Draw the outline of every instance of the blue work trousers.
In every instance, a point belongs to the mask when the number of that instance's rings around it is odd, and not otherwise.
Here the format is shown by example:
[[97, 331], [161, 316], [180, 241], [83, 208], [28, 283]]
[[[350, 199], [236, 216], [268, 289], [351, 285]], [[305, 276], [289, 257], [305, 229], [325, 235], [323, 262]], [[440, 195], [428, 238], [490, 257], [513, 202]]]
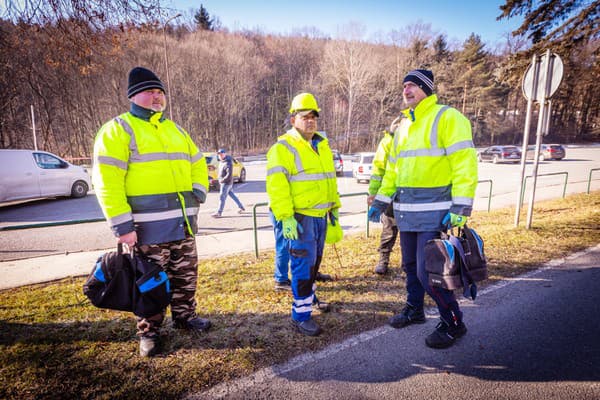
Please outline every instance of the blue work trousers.
[[400, 240], [402, 259], [402, 267], [406, 274], [407, 303], [415, 307], [423, 307], [424, 303], [424, 295], [426, 291], [436, 303], [441, 317], [448, 323], [452, 323], [453, 319], [462, 320], [462, 313], [460, 310], [453, 291], [442, 288], [430, 286], [428, 280], [428, 274], [425, 268], [425, 253], [424, 249], [427, 241], [440, 237], [440, 232], [436, 231], [430, 232], [406, 232], [400, 231]]
[[220, 203], [218, 213], [221, 214], [224, 208], [225, 203], [227, 196], [231, 197], [240, 209], [244, 209], [242, 204], [233, 191], [233, 184], [228, 184], [222, 183], [220, 187]]
[[315, 288], [316, 290], [315, 278], [319, 268], [322, 259], [327, 226], [327, 222], [326, 217], [314, 217], [298, 214], [295, 217], [302, 228], [302, 233], [298, 228], [298, 240], [287, 240], [289, 247], [289, 251], [291, 262], [291, 273], [292, 277], [291, 282], [293, 296], [292, 313], [292, 319], [296, 321], [305, 321], [311, 319], [312, 307], [315, 296]]
[[269, 215], [274, 231], [275, 242], [274, 273], [274, 278], [276, 282], [284, 282], [289, 280], [288, 274], [290, 257], [289, 255], [288, 242], [283, 236], [282, 223], [276, 220], [271, 210], [269, 210]]

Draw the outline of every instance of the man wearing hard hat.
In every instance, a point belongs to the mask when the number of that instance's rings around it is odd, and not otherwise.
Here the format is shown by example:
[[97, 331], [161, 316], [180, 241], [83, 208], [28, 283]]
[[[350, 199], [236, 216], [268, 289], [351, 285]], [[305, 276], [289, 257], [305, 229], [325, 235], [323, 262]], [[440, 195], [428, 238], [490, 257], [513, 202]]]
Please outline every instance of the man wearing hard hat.
[[289, 111], [292, 128], [278, 138], [267, 154], [267, 170], [266, 187], [272, 212], [285, 237], [291, 260], [291, 283], [293, 296], [292, 311], [292, 326], [304, 335], [317, 336], [322, 330], [311, 317], [313, 303], [319, 305], [315, 294], [316, 285], [315, 281], [322, 257], [327, 228], [327, 218], [339, 224], [338, 217], [338, 210], [341, 205], [337, 185], [333, 156], [327, 138], [316, 129], [320, 110], [314, 96], [309, 93], [301, 93], [294, 98]]

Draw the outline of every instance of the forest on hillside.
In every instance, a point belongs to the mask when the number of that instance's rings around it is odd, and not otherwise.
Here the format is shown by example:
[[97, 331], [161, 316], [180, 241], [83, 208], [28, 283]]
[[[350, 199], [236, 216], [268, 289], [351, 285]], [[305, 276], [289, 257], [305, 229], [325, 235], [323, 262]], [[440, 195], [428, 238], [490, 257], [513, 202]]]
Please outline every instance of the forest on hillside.
[[[318, 128], [326, 132], [334, 148], [347, 153], [374, 149], [382, 134], [402, 108], [402, 79], [411, 68], [428, 68], [433, 71], [439, 101], [461, 110], [472, 122], [475, 146], [521, 143], [526, 109], [521, 80], [534, 54], [542, 54], [547, 48], [561, 57], [564, 65], [563, 81], [552, 99], [551, 127], [546, 141], [569, 143], [600, 140], [600, 37], [599, 33], [600, 1], [547, 0], [540, 2], [509, 0], [497, 12], [501, 18], [524, 15], [523, 27], [508, 37], [502, 49], [489, 49], [476, 32], [457, 45], [449, 45], [444, 35], [434, 34], [430, 26], [417, 23], [392, 32], [379, 43], [364, 40], [360, 24], [349, 24], [341, 38], [329, 38], [307, 29], [290, 35], [269, 35], [254, 31], [227, 32], [202, 6], [190, 19], [178, 18], [166, 24], [160, 0], [115, 0], [98, 3], [90, 0], [52, 1], [42, 8], [27, 8], [31, 1], [11, 2], [0, 22], [0, 83], [5, 98], [0, 120], [0, 148], [33, 148], [31, 109], [34, 110], [38, 148], [66, 157], [90, 157], [96, 132], [104, 122], [129, 109], [126, 95], [128, 70], [137, 65], [153, 69], [168, 86], [169, 104], [173, 119], [190, 133], [202, 150], [211, 151], [225, 146], [238, 155], [264, 151], [285, 131], [288, 106], [294, 95], [305, 90], [314, 93], [322, 110]], [[112, 6], [119, 9], [107, 18]], [[535, 132], [536, 116], [530, 129]], [[562, 5], [561, 12], [552, 6]]]

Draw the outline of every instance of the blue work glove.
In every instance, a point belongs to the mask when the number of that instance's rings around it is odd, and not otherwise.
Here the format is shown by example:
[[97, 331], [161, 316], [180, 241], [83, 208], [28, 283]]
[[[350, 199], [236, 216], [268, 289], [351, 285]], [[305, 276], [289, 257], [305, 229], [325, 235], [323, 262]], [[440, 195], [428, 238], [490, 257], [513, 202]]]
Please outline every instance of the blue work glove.
[[379, 200], [374, 200], [370, 207], [368, 211], [368, 217], [369, 221], [377, 223], [381, 222], [381, 215], [385, 210], [388, 206], [389, 205]]
[[329, 211], [329, 216], [331, 223], [332, 226], [335, 226], [337, 221], [339, 221], [339, 209], [336, 208]]
[[452, 227], [462, 227], [466, 224], [467, 218], [468, 217], [460, 215], [449, 212], [445, 215], [445, 216], [442, 221], [442, 224], [449, 228]]
[[283, 234], [284, 238], [292, 240], [298, 240], [298, 232], [302, 233], [303, 231], [302, 226], [298, 224], [296, 219], [292, 215], [292, 217], [285, 218], [282, 222]]

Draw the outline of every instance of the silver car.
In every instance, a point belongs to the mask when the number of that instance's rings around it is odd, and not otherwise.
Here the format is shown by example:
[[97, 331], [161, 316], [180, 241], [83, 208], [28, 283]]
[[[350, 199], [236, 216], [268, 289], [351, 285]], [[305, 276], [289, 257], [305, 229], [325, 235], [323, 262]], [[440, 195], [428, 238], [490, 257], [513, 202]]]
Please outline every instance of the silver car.
[[31, 150], [0, 150], [0, 202], [4, 202], [51, 197], [66, 196], [77, 198], [86, 196], [91, 186], [89, 174], [85, 168], [74, 165], [51, 153]]
[[334, 165], [336, 172], [336, 176], [343, 176], [343, 161], [341, 156], [339, 152], [335, 150], [332, 150], [333, 155]]

